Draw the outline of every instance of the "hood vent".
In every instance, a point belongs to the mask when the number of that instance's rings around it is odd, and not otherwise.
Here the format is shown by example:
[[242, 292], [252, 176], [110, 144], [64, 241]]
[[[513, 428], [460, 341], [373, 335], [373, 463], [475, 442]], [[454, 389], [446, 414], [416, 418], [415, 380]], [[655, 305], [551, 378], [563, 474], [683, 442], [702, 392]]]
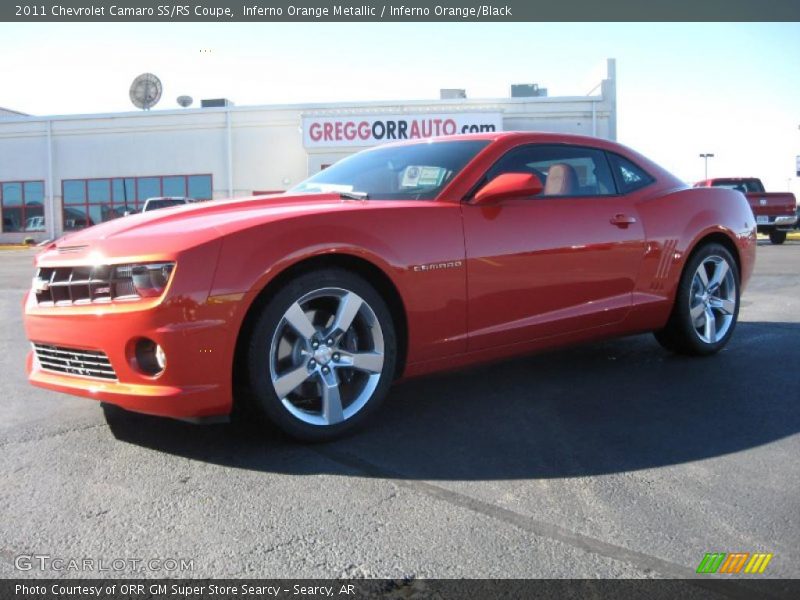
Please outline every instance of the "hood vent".
[[67, 245], [62, 246], [57, 246], [58, 254], [66, 254], [75, 253], [79, 252], [87, 247], [87, 245], [73, 245], [71, 246]]

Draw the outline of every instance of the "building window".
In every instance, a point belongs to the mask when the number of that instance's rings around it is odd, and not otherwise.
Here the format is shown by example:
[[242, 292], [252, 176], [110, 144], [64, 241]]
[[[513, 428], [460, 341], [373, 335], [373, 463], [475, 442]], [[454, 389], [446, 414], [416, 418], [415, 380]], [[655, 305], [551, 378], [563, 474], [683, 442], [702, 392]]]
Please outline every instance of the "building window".
[[211, 199], [212, 195], [212, 180], [211, 175], [195, 175], [187, 177], [188, 196], [195, 199]]
[[180, 177], [167, 177], [163, 178], [162, 184], [163, 196], [186, 196], [187, 185], [185, 177], [178, 176]]
[[44, 209], [44, 181], [39, 181], [0, 182], [0, 204], [2, 215], [2, 232], [36, 232], [45, 230]]
[[146, 200], [153, 197], [166, 196], [187, 196], [197, 200], [208, 200], [212, 198], [212, 176], [208, 174], [193, 175], [157, 176], [116, 178], [74, 179], [62, 181], [62, 192], [65, 230], [75, 230], [110, 220], [129, 213], [140, 212]]

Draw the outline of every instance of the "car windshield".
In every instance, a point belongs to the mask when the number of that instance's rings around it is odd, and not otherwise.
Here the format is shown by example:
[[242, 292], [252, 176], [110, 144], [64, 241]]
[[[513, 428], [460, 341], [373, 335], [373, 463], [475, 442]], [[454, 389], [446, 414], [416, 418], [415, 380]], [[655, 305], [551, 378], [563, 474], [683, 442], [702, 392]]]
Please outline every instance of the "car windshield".
[[340, 193], [344, 195], [363, 196], [373, 199], [433, 199], [474, 156], [490, 142], [484, 140], [461, 140], [457, 141], [442, 141], [378, 148], [356, 154], [340, 161], [294, 187], [290, 192], [297, 193]]

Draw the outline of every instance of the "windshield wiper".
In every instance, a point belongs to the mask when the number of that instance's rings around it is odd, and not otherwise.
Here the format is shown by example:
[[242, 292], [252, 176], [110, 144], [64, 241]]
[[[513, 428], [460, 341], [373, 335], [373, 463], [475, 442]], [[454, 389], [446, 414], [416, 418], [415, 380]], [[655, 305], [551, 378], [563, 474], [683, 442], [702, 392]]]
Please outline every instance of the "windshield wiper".
[[363, 200], [367, 200], [369, 197], [367, 192], [348, 191], [339, 191], [340, 198], [345, 199]]

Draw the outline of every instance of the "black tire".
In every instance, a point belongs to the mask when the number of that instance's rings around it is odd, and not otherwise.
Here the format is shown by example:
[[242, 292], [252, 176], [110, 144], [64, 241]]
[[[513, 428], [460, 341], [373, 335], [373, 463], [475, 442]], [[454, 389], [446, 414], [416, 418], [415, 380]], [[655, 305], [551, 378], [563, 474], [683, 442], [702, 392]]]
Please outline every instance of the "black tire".
[[[281, 288], [265, 306], [257, 320], [248, 344], [245, 358], [249, 387], [247, 413], [253, 413], [267, 420], [292, 437], [303, 441], [318, 442], [331, 440], [353, 432], [374, 414], [382, 402], [392, 383], [397, 362], [397, 340], [392, 318], [386, 302], [370, 284], [357, 274], [340, 268], [331, 268], [302, 274]], [[340, 341], [330, 346], [332, 352], [338, 346], [342, 355], [348, 350], [339, 344], [358, 336], [354, 329], [360, 324], [363, 332], [362, 338], [373, 342], [369, 335], [375, 331], [374, 323], [367, 331], [365, 323], [373, 323], [373, 314], [382, 334], [383, 362], [378, 379], [373, 376], [378, 372], [366, 373], [340, 366], [327, 356], [328, 376], [336, 379], [337, 394], [343, 378], [351, 377], [357, 382], [353, 387], [358, 388], [359, 377], [370, 384], [363, 387], [372, 393], [363, 392], [357, 399], [359, 405], [367, 398], [361, 409], [355, 409], [356, 401], [349, 403], [357, 412], [334, 424], [312, 424], [302, 419], [325, 418], [323, 360], [314, 361], [317, 370], [304, 382], [284, 397], [290, 408], [279, 397], [272, 377], [282, 377], [275, 372], [276, 356], [273, 352], [273, 344], [290, 346], [281, 332], [295, 332], [285, 319], [288, 310], [299, 300], [317, 293], [324, 294], [325, 290], [354, 293], [366, 305], [367, 317], [359, 312], [345, 334], [341, 334]], [[295, 361], [288, 370], [295, 370], [317, 355], [308, 342], [310, 338], [297, 334], [294, 348], [286, 360]], [[319, 415], [305, 405], [299, 408], [289, 399], [302, 393], [297, 390], [310, 389], [305, 385], [318, 390]], [[312, 314], [311, 320], [318, 319], [322, 309], [303, 314]], [[324, 335], [316, 343], [329, 350]], [[315, 402], [309, 397], [299, 397], [299, 403]], [[349, 410], [343, 397], [340, 404], [344, 411]], [[324, 295], [310, 302], [327, 302]], [[317, 335], [325, 329], [320, 327]]]
[[769, 237], [772, 244], [777, 245], [783, 244], [787, 238], [787, 232], [773, 229], [769, 233]]
[[[663, 347], [675, 353], [696, 356], [704, 356], [714, 354], [723, 348], [730, 340], [737, 322], [740, 303], [740, 285], [738, 265], [728, 250], [719, 244], [711, 243], [698, 248], [690, 257], [681, 276], [677, 291], [674, 305], [669, 320], [664, 328], [654, 333], [657, 340]], [[726, 262], [732, 280], [725, 279], [735, 288], [732, 292], [726, 283], [726, 289], [729, 295], [735, 296], [735, 306], [731, 314], [732, 318], [728, 323], [724, 332], [716, 341], [710, 342], [704, 339], [699, 331], [697, 321], [693, 320], [691, 314], [693, 303], [695, 309], [702, 308], [698, 298], [695, 277], [701, 265], [713, 264], [717, 259]], [[718, 316], [712, 309], [711, 314], [723, 321], [728, 321], [721, 312]], [[704, 321], [707, 313], [703, 311]], [[726, 297], [726, 303], [731, 299]]]

